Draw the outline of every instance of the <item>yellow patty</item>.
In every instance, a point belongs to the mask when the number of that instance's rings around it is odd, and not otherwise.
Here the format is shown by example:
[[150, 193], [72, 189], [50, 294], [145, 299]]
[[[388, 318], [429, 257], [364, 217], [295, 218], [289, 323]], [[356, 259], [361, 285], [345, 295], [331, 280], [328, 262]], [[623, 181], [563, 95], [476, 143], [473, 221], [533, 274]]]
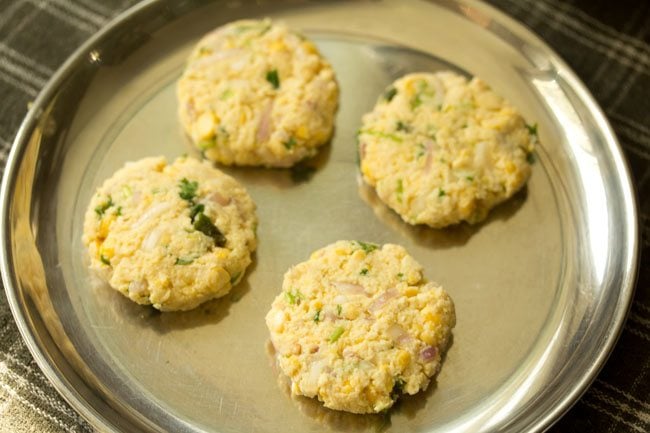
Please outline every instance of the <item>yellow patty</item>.
[[506, 101], [495, 93], [478, 77], [470, 80], [451, 72], [409, 74], [395, 81], [378, 100], [372, 112], [364, 116], [358, 138], [361, 170], [363, 177], [368, 184], [375, 187], [380, 198], [409, 224], [425, 224], [438, 228], [464, 221], [475, 223], [484, 219], [491, 208], [510, 197], [524, 185], [531, 173], [530, 163], [537, 138], [536, 126], [527, 125], [521, 115]]
[[243, 187], [232, 178], [215, 169], [209, 163], [181, 157], [169, 165], [164, 157], [152, 157], [128, 163], [106, 180], [93, 196], [85, 216], [83, 242], [88, 248], [92, 268], [115, 289], [135, 302], [166, 311], [191, 309], [203, 302], [226, 294], [240, 280], [251, 261], [250, 254], [256, 247], [255, 229], [257, 222], [254, 203]]
[[292, 267], [285, 275], [281, 294], [275, 299], [266, 319], [281, 370], [292, 380], [292, 394], [318, 398], [329, 408], [357, 413], [373, 413], [388, 409], [402, 393], [414, 394], [428, 386], [430, 379], [440, 369], [441, 353], [446, 349], [452, 329], [455, 325], [454, 303], [442, 288], [423, 279], [421, 266], [400, 246], [389, 244], [383, 246], [355, 241], [339, 241], [313, 253], [309, 260]]
[[322, 57], [313, 43], [285, 26], [273, 24], [269, 21], [242, 20], [225, 25], [207, 35], [198, 43], [178, 84], [179, 113], [181, 121], [187, 133], [208, 158], [224, 164], [287, 167], [306, 157], [313, 156], [319, 147], [327, 142], [332, 133], [338, 101], [338, 87], [332, 67]]

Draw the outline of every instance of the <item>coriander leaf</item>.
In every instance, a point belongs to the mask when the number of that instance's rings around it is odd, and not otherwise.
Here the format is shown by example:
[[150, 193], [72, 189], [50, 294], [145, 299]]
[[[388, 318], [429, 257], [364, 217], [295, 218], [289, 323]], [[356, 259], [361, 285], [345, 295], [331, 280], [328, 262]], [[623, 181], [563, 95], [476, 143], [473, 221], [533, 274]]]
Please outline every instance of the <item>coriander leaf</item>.
[[400, 272], [400, 273], [397, 274], [397, 278], [399, 278], [401, 280], [404, 276], [404, 274]]
[[391, 86], [384, 92], [383, 97], [387, 102], [390, 102], [395, 97], [397, 93], [397, 89], [395, 87]]
[[439, 190], [438, 197], [442, 197], [446, 195], [445, 189], [444, 191], [441, 187]]
[[526, 159], [529, 164], [533, 164], [536, 160], [535, 155], [533, 152], [528, 152], [526, 156]]
[[293, 138], [295, 137], [290, 137], [287, 141], [283, 142], [284, 147], [288, 150], [290, 150], [297, 144], [295, 139]]
[[321, 310], [318, 310], [313, 317], [313, 321], [316, 323], [320, 322], [321, 320], [320, 316], [321, 314]]
[[110, 265], [110, 260], [102, 254], [101, 256], [100, 254], [100, 260], [103, 264], [111, 266]]
[[203, 204], [195, 204], [190, 210], [190, 214], [191, 222], [194, 223], [196, 216], [204, 211], [205, 207]]
[[175, 262], [175, 265], [188, 265], [192, 263], [193, 263], [194, 259], [192, 258], [184, 258], [178, 257]]
[[340, 305], [338, 305], [336, 306], [337, 310], [337, 315], [340, 316], [342, 312], [342, 306]]
[[179, 195], [182, 199], [190, 201], [196, 197], [196, 192], [198, 188], [198, 182], [194, 181], [188, 181], [188, 178], [182, 178], [178, 185], [180, 189]]
[[336, 342], [342, 335], [344, 332], [345, 331], [343, 327], [341, 326], [340, 326], [336, 328], [335, 329], [332, 333], [329, 338], [329, 342], [332, 343]]
[[537, 136], [538, 134], [538, 127], [537, 123], [531, 124], [533, 125], [525, 124], [525, 125], [528, 130], [530, 135]]
[[194, 222], [193, 226], [196, 230], [201, 232], [207, 236], [213, 238], [217, 246], [221, 247], [225, 246], [226, 242], [226, 238], [203, 212], [198, 213]]
[[285, 292], [285, 295], [289, 304], [294, 305], [299, 305], [301, 300], [305, 298], [299, 290], [294, 290], [296, 291], [289, 291]]
[[239, 278], [242, 272], [241, 271], [236, 273], [230, 278], [230, 283], [231, 285], [235, 283]]
[[418, 107], [422, 104], [422, 95], [420, 94], [416, 94], [414, 98], [412, 99], [410, 104], [412, 110]]
[[360, 275], [364, 275], [364, 276], [368, 274], [368, 270], [369, 269], [365, 268], [360, 271]]
[[405, 381], [401, 378], [396, 378], [391, 392], [390, 395], [391, 398], [394, 402], [403, 392], [403, 388], [405, 384]]
[[356, 241], [356, 242], [364, 252], [369, 253], [379, 248], [379, 245], [372, 243], [368, 243], [360, 241]]
[[216, 137], [212, 137], [212, 138], [202, 140], [197, 143], [197, 147], [202, 150], [206, 150], [215, 146], [216, 144]]
[[466, 176], [466, 179], [471, 182], [475, 179], [474, 178], [473, 176]]
[[107, 209], [114, 205], [111, 195], [107, 195], [107, 201], [101, 204], [94, 209], [96, 213], [100, 218], [103, 217], [103, 216]]
[[398, 179], [397, 182], [396, 190], [397, 200], [400, 203], [402, 203], [403, 187], [403, 183], [402, 179]]
[[399, 131], [410, 132], [411, 128], [408, 124], [403, 123], [402, 121], [398, 121], [396, 126], [396, 130]]
[[278, 89], [280, 86], [280, 81], [277, 69], [273, 69], [273, 70], [267, 72], [266, 76], [266, 80], [272, 85], [274, 89]]

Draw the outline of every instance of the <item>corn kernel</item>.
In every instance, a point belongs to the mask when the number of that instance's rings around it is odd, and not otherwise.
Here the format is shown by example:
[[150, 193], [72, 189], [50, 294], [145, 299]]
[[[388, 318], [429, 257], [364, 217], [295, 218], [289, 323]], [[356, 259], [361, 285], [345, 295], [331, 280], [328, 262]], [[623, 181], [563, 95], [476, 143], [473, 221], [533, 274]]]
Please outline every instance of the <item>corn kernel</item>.
[[308, 138], [308, 130], [304, 125], [300, 125], [295, 132], [296, 137], [300, 139], [304, 140]]

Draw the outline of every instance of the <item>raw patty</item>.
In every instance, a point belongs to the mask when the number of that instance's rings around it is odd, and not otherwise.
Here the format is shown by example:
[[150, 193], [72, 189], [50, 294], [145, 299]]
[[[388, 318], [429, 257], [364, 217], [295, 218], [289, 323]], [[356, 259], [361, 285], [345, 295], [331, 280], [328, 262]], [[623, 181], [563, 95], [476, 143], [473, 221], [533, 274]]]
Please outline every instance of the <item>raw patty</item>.
[[475, 78], [468, 82], [466, 78], [451, 72], [409, 74], [395, 81], [378, 100], [372, 112], [364, 116], [358, 138], [361, 170], [364, 180], [376, 189], [378, 196], [409, 224], [425, 224], [438, 228], [464, 221], [475, 223], [484, 219], [491, 208], [510, 197], [524, 186], [531, 173], [532, 154], [537, 137], [536, 126], [528, 126], [515, 108], [492, 91], [482, 80]]
[[254, 203], [246, 191], [237, 181], [214, 168], [207, 162], [200, 162], [191, 158], [179, 158], [169, 165], [164, 157], [151, 157], [134, 162], [129, 162], [104, 183], [93, 196], [85, 216], [83, 242], [88, 247], [92, 268], [115, 289], [138, 304], [152, 305], [161, 311], [188, 310], [208, 300], [225, 295], [242, 277], [251, 260], [250, 256], [256, 247], [255, 229], [257, 224]]
[[285, 275], [281, 294], [276, 297], [266, 318], [273, 345], [276, 349], [280, 368], [291, 380], [292, 394], [318, 398], [328, 408], [357, 413], [379, 412], [391, 407], [401, 393], [414, 394], [428, 386], [431, 378], [440, 368], [441, 354], [446, 349], [452, 329], [455, 325], [454, 303], [442, 288], [423, 279], [421, 266], [399, 245], [387, 244], [382, 246], [356, 241], [339, 241], [313, 253], [309, 260], [292, 267]]
[[184, 130], [209, 159], [228, 165], [260, 165], [274, 167], [287, 167], [304, 158], [315, 155], [317, 148], [328, 141], [332, 133], [338, 101], [338, 87], [333, 70], [311, 41], [281, 25], [273, 24], [269, 21], [242, 20], [225, 25], [208, 34], [196, 45], [178, 85], [179, 113]]

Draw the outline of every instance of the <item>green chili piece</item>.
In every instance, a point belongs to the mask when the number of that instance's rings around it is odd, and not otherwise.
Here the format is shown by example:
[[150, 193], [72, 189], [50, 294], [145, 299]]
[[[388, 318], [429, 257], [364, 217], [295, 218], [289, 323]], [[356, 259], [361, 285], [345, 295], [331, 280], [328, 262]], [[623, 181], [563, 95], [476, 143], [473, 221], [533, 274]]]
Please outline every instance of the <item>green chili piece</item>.
[[280, 81], [277, 69], [273, 69], [273, 70], [267, 72], [266, 76], [266, 80], [272, 85], [274, 89], [278, 89], [280, 86]]
[[196, 230], [201, 232], [206, 235], [214, 239], [215, 243], [218, 247], [223, 247], [226, 243], [226, 238], [204, 213], [201, 212], [197, 214], [193, 226]]
[[341, 326], [339, 326], [333, 331], [329, 338], [329, 342], [332, 343], [336, 342], [342, 335], [344, 332], [345, 331], [343, 327]]

